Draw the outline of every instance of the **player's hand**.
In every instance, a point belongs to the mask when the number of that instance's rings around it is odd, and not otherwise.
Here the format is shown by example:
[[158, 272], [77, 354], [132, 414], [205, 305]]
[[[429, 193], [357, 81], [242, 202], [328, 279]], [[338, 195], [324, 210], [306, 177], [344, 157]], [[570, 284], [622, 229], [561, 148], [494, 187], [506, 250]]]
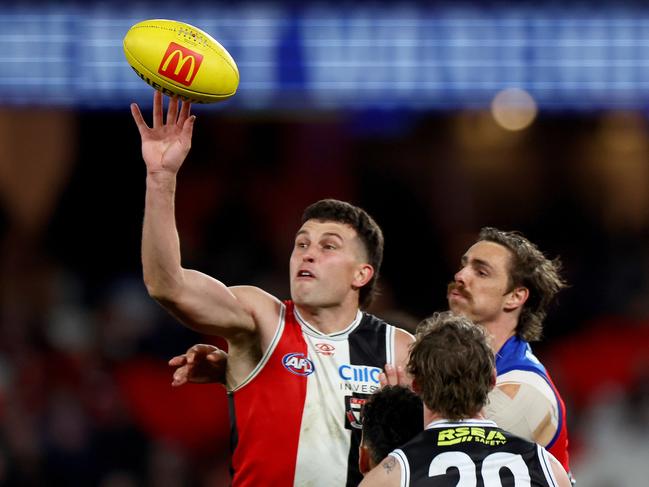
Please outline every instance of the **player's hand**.
[[179, 111], [179, 101], [177, 97], [170, 98], [165, 122], [163, 115], [163, 96], [159, 91], [155, 91], [153, 105], [153, 124], [150, 128], [145, 121], [137, 104], [133, 103], [130, 107], [133, 118], [136, 124], [142, 140], [142, 154], [149, 173], [167, 173], [175, 175], [184, 161], [190, 149], [194, 122], [196, 117], [190, 114], [191, 103], [183, 101]]
[[172, 386], [177, 387], [189, 382], [194, 383], [220, 383], [225, 384], [225, 375], [228, 356], [226, 352], [214, 346], [205, 344], [197, 344], [188, 349], [185, 354], [173, 357], [168, 363], [171, 367], [176, 367], [173, 376]]
[[381, 387], [388, 385], [394, 386], [397, 385], [406, 387], [410, 387], [412, 382], [410, 378], [404, 369], [402, 365], [396, 366], [392, 364], [386, 364], [383, 372], [379, 376], [379, 382]]

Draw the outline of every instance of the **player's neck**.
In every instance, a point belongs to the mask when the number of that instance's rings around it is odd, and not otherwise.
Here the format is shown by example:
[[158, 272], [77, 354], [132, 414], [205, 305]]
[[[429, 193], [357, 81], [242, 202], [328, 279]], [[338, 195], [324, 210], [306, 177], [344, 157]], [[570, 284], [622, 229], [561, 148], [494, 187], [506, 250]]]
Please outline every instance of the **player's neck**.
[[511, 316], [507, 316], [503, 319], [480, 323], [487, 331], [490, 337], [490, 342], [493, 352], [497, 353], [502, 347], [508, 339], [515, 335], [515, 332], [517, 321], [512, 321]]
[[337, 306], [327, 307], [312, 307], [296, 304], [296, 308], [302, 319], [306, 321], [312, 326], [324, 334], [330, 334], [342, 331], [348, 327], [356, 318], [358, 311], [358, 306], [351, 303]]
[[[423, 417], [424, 421], [424, 427], [436, 421], [445, 420], [449, 420], [446, 417], [436, 412], [429, 409], [424, 405], [424, 413]], [[475, 415], [468, 418], [463, 419], [469, 419], [484, 420], [485, 418], [483, 411], [481, 411]]]

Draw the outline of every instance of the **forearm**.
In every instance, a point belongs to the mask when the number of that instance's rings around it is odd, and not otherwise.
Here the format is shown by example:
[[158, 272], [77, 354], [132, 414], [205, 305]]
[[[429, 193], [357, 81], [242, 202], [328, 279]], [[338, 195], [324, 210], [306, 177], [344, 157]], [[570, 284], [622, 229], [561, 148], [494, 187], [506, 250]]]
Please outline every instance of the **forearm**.
[[148, 291], [154, 298], [165, 299], [182, 288], [183, 272], [181, 265], [180, 245], [175, 220], [175, 203], [176, 175], [172, 173], [148, 173], [146, 183], [146, 192], [145, 209], [142, 239], [142, 260], [144, 281]]
[[[181, 263], [180, 243], [175, 221], [174, 202], [175, 196], [176, 178], [173, 173], [148, 173], [142, 241], [142, 258], [144, 281], [150, 295], [186, 326], [200, 333], [223, 336], [227, 338], [243, 331], [253, 332], [256, 326], [252, 314], [250, 305], [246, 305], [223, 283], [198, 271], [182, 268]], [[248, 296], [247, 302], [260, 306], [258, 301], [265, 298], [258, 289], [239, 289], [239, 295]], [[267, 298], [269, 308], [275, 303]]]

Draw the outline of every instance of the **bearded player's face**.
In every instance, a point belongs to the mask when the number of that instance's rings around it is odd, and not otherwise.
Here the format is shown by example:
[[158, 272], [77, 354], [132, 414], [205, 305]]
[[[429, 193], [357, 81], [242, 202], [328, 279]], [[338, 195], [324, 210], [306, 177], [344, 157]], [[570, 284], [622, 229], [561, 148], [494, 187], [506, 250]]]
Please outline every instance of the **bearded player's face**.
[[497, 243], [486, 241], [480, 241], [475, 244], [463, 255], [460, 268], [455, 275], [453, 282], [449, 283], [447, 296], [449, 307], [453, 312], [464, 315], [476, 323], [484, 323], [496, 320], [501, 313], [505, 312], [506, 297], [509, 292], [509, 269], [511, 254], [507, 248]]

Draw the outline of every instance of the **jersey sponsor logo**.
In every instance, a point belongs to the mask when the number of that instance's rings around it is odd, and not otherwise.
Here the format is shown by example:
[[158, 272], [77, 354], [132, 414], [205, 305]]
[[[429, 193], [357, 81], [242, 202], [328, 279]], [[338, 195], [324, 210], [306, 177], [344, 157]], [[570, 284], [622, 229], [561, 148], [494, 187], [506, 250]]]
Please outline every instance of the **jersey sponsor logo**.
[[335, 348], [333, 345], [326, 343], [317, 343], [315, 344], [316, 352], [319, 354], [327, 356], [330, 356], [335, 354]]
[[315, 369], [313, 362], [302, 353], [289, 353], [284, 356], [282, 360], [283, 366], [291, 373], [302, 376], [307, 376], [313, 373]]
[[379, 375], [382, 371], [380, 368], [367, 366], [362, 366], [343, 364], [338, 368], [339, 375], [343, 380], [364, 383], [379, 384]]
[[447, 446], [454, 445], [465, 442], [477, 442], [493, 446], [504, 445], [507, 441], [506, 437], [498, 430], [490, 430], [488, 431], [483, 428], [466, 426], [467, 427], [457, 427], [443, 430], [438, 433], [438, 440], [437, 444], [440, 446]]
[[340, 383], [341, 390], [349, 391], [357, 393], [370, 394], [379, 389], [379, 376], [382, 370], [376, 367], [344, 364], [338, 367], [339, 377], [344, 381]]
[[165, 77], [178, 82], [186, 86], [191, 85], [201, 65], [203, 58], [201, 54], [191, 50], [172, 41], [168, 47], [162, 59], [158, 69], [158, 73]]
[[348, 429], [362, 429], [361, 414], [362, 407], [367, 401], [367, 397], [345, 396], [345, 427]]

